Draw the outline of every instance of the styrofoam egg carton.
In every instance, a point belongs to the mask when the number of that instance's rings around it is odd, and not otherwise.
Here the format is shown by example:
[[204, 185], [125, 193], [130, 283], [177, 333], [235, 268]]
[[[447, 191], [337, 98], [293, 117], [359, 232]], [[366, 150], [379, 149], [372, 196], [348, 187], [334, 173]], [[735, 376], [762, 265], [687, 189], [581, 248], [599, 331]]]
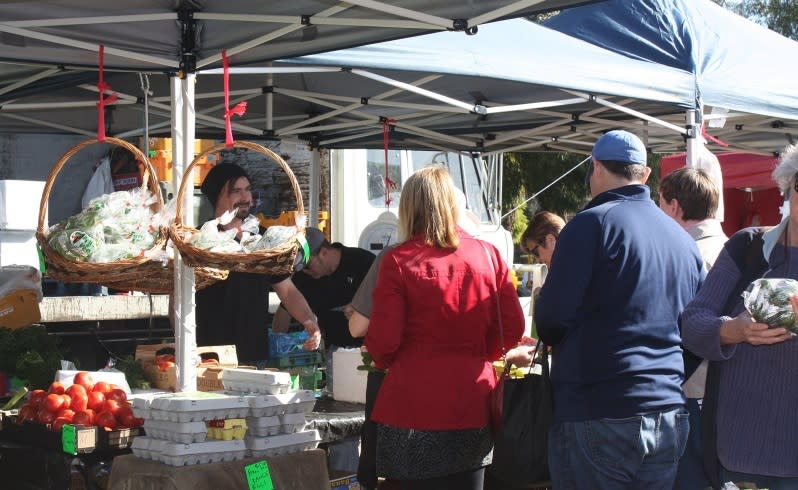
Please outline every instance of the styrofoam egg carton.
[[166, 420], [174, 422], [191, 422], [233, 418], [245, 418], [249, 411], [249, 403], [244, 397], [208, 392], [193, 392], [191, 393], [177, 393], [153, 399], [150, 404], [152, 418], [156, 420]]
[[156, 393], [136, 394], [131, 395], [128, 399], [131, 403], [132, 409], [135, 416], [147, 419], [151, 419], [152, 417], [150, 407], [152, 400], [158, 397], [166, 396], [170, 393], [161, 392]]
[[221, 376], [223, 385], [226, 390], [248, 393], [259, 393], [272, 394], [285, 393], [289, 391], [291, 386], [291, 378], [290, 373], [280, 371], [258, 370], [231, 368], [225, 368], [222, 372]]
[[208, 439], [220, 440], [243, 439], [247, 431], [247, 424], [245, 419], [241, 418], [236, 419], [212, 420], [207, 422]]
[[256, 437], [248, 436], [245, 440], [248, 453], [251, 457], [265, 457], [293, 453], [315, 448], [321, 440], [317, 430], [311, 430], [289, 434], [266, 437]]
[[282, 429], [282, 424], [279, 416], [275, 415], [274, 416], [254, 417], [247, 417], [246, 422], [247, 420], [248, 432], [250, 436], [263, 437], [276, 435], [280, 433]]
[[314, 406], [316, 401], [313, 391], [309, 390], [298, 390], [293, 392], [269, 395], [248, 395], [246, 397], [251, 408], [250, 415], [253, 417], [265, 417], [279, 415], [283, 413], [301, 413], [306, 414], [312, 412]]
[[134, 455], [141, 458], [160, 461], [160, 458], [163, 444], [168, 441], [147, 436], [137, 436], [131, 441], [131, 445], [130, 447]]
[[304, 412], [298, 413], [285, 413], [279, 416], [281, 424], [281, 432], [288, 434], [300, 431], [305, 427], [306, 422]]
[[245, 442], [242, 440], [214, 441], [216, 440], [194, 443], [187, 443], [165, 442], [162, 447], [160, 455], [160, 461], [171, 466], [181, 466], [206, 463], [237, 460], [246, 457], [247, 449]]
[[165, 420], [145, 420], [144, 427], [146, 434], [155, 438], [176, 442], [186, 443], [201, 442], [205, 441], [207, 436], [207, 427], [205, 423], [201, 421], [193, 422], [176, 422]]

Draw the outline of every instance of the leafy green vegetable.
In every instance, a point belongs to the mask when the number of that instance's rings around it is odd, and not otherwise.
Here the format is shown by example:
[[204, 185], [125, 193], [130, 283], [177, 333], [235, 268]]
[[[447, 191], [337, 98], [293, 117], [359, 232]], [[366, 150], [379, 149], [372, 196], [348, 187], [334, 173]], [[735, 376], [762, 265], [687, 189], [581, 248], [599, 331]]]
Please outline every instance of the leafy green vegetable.
[[149, 382], [145, 378], [142, 362], [131, 355], [128, 355], [127, 357], [117, 360], [114, 367], [123, 372], [128, 383], [131, 388], [142, 389], [148, 389], [151, 387]]
[[772, 278], [754, 280], [743, 293], [744, 305], [755, 321], [767, 324], [772, 328], [784, 327], [794, 333], [798, 333], [798, 326], [796, 326], [796, 318], [790, 300], [791, 296], [798, 294], [798, 282], [792, 279]]

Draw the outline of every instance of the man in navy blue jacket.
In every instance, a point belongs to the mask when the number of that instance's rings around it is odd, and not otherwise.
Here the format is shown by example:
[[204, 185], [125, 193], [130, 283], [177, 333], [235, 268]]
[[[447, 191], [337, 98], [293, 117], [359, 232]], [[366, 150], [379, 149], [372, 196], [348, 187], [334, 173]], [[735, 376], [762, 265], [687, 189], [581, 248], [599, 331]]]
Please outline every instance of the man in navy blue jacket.
[[562, 229], [547, 278], [535, 306], [535, 320], [541, 340], [553, 347], [554, 422], [549, 439], [549, 463], [554, 487], [572, 489], [672, 489], [678, 461], [685, 447], [689, 426], [682, 386], [684, 373], [678, 317], [704, 280], [703, 260], [690, 236], [652, 202], [646, 181], [651, 171], [643, 143], [632, 133], [617, 130], [606, 133], [594, 144], [589, 178], [592, 201]]

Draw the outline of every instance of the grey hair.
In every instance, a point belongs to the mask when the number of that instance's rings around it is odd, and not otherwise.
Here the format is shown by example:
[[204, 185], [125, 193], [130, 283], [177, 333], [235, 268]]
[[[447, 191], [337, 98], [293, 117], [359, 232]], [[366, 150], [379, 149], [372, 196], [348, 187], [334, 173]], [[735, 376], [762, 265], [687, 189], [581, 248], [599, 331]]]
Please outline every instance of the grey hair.
[[780, 190], [784, 196], [788, 196], [794, 185], [796, 175], [798, 172], [798, 145], [789, 145], [782, 151], [780, 161], [772, 173], [773, 180], [777, 183]]

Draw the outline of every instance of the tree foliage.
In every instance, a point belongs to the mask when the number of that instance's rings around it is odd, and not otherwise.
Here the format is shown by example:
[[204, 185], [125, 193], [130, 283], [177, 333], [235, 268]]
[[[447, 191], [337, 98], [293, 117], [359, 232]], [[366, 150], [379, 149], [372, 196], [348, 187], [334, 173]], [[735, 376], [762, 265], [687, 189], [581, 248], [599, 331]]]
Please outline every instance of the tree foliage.
[[743, 16], [791, 39], [798, 40], [798, 3], [793, 0], [713, 0], [718, 4], [727, 8]]

